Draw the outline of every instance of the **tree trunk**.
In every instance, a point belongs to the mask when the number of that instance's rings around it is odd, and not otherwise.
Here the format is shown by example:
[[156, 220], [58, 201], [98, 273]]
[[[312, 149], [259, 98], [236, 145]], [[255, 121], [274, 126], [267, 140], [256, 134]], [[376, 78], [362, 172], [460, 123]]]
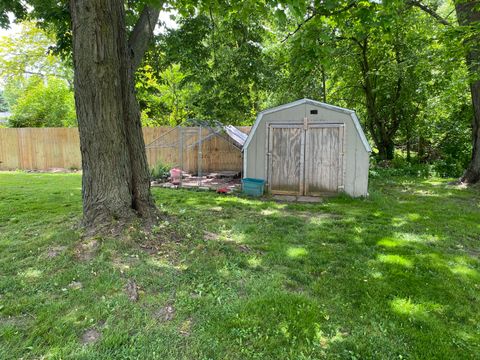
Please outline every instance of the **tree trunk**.
[[326, 73], [325, 68], [322, 64], [321, 68], [322, 84], [322, 101], [325, 103], [327, 103], [327, 96], [326, 79]]
[[[464, 174], [461, 179], [462, 182], [471, 183], [476, 183], [480, 181], [480, 34], [477, 29], [474, 34], [468, 36], [464, 43], [467, 49], [466, 63], [468, 67], [470, 78], [470, 89], [472, 98], [473, 110], [474, 114], [472, 124], [472, 155], [471, 160]], [[480, 1], [457, 1], [455, 7], [458, 21], [461, 26], [479, 26], [480, 22]]]
[[388, 140], [390, 139], [385, 139], [385, 140], [381, 142], [377, 145], [379, 153], [378, 156], [380, 160], [393, 160], [394, 156], [394, 149], [395, 149], [393, 141]]
[[374, 89], [375, 79], [372, 77], [376, 76], [370, 71], [370, 66], [368, 58], [368, 49], [369, 43], [367, 37], [362, 41], [355, 40], [354, 42], [359, 46], [361, 53], [360, 65], [363, 81], [362, 87], [365, 98], [365, 102], [367, 113], [367, 123], [368, 129], [378, 150], [378, 158], [381, 160], [392, 160], [394, 157], [394, 143], [393, 139], [398, 127], [398, 123], [395, 128], [387, 129], [386, 121], [379, 116], [377, 109], [376, 95]]
[[411, 134], [410, 127], [411, 126], [407, 125], [406, 130], [406, 143], [407, 161], [410, 162], [411, 162]]
[[156, 209], [151, 194], [148, 168], [138, 106], [134, 91], [134, 76], [133, 59], [136, 55], [127, 40], [124, 6], [124, 0], [71, 0], [71, 10], [73, 30], [73, 46], [75, 98], [81, 148], [83, 173], [82, 184], [84, 225], [88, 228], [94, 229], [111, 224], [115, 219], [125, 224], [139, 215], [144, 218], [151, 219], [156, 215]]

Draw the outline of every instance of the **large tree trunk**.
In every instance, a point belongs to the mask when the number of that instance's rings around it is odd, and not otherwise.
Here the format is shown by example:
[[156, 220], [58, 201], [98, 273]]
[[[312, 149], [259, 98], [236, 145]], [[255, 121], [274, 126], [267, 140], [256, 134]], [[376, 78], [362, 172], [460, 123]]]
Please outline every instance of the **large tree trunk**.
[[392, 139], [385, 139], [385, 141], [381, 142], [377, 147], [379, 151], [378, 156], [380, 160], [393, 160], [394, 158], [394, 151], [395, 147], [393, 141], [390, 140]]
[[359, 47], [361, 51], [360, 65], [363, 81], [362, 87], [365, 98], [365, 102], [367, 113], [367, 123], [368, 129], [378, 151], [378, 158], [381, 160], [392, 160], [394, 157], [394, 147], [395, 149], [393, 138], [396, 131], [397, 130], [387, 129], [385, 119], [380, 119], [377, 109], [376, 96], [375, 94], [372, 76], [376, 76], [371, 73], [368, 57], [368, 47], [369, 45], [367, 37], [362, 41], [354, 41]]
[[71, 11], [73, 27], [73, 42], [75, 94], [76, 108], [80, 136], [83, 176], [83, 204], [84, 224], [91, 229], [97, 229], [102, 226], [109, 225], [115, 220], [125, 223], [139, 215], [144, 218], [151, 219], [156, 215], [156, 209], [151, 195], [148, 168], [138, 106], [134, 91], [134, 66], [138, 65], [138, 56], [143, 54], [134, 53], [135, 48], [128, 44], [123, 0], [71, 0]]
[[[461, 179], [462, 182], [471, 183], [476, 183], [480, 181], [480, 34], [477, 29], [474, 34], [468, 36], [465, 42], [467, 53], [466, 61], [469, 71], [471, 81], [470, 86], [474, 114], [472, 124], [472, 129], [473, 133], [472, 140], [472, 155], [470, 163]], [[464, 0], [456, 2], [456, 10], [458, 21], [461, 26], [479, 26], [480, 22], [480, 1], [467, 1]]]

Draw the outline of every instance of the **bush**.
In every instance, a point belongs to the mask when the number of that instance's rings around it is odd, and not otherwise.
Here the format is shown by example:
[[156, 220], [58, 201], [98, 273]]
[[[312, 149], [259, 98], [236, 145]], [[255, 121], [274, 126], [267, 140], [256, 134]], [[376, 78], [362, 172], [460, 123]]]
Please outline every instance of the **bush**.
[[173, 167], [169, 164], [158, 162], [154, 167], [150, 169], [150, 175], [152, 180], [161, 181], [167, 180], [170, 175], [170, 169]]
[[383, 177], [398, 176], [407, 176], [420, 177], [424, 178], [436, 175], [432, 165], [428, 164], [422, 164], [406, 163], [409, 164], [399, 167], [381, 167], [374, 165], [370, 168], [369, 172], [369, 176], [373, 178]]
[[396, 154], [395, 158], [389, 161], [385, 160], [380, 161], [377, 163], [373, 161], [369, 173], [370, 177], [374, 178], [379, 177], [399, 176], [428, 177], [436, 175], [433, 166], [430, 164], [421, 163], [416, 159], [408, 160], [400, 154]]
[[22, 91], [16, 103], [12, 108], [12, 115], [9, 119], [10, 126], [15, 127], [53, 127], [76, 126], [76, 120], [73, 94], [64, 80], [52, 77], [46, 82], [42, 79], [37, 77], [31, 77], [26, 86]]

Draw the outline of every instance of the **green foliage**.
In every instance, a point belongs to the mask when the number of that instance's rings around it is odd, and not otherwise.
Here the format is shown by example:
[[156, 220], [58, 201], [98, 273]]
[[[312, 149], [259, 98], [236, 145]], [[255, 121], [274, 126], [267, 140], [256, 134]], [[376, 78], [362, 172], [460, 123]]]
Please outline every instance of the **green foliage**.
[[[378, 164], [372, 164], [369, 173], [370, 178], [380, 178], [403, 177], [427, 178], [438, 175], [433, 165], [411, 161], [407, 161], [402, 157], [396, 157], [390, 162], [385, 162], [383, 161]], [[450, 177], [446, 173], [444, 177]]]
[[252, 12], [244, 18], [236, 18], [248, 10], [242, 6], [232, 9], [225, 5], [216, 4], [194, 15], [189, 15], [179, 19], [179, 28], [158, 36], [156, 46], [148, 56], [146, 61], [160, 73], [173, 64], [180, 64], [187, 75], [184, 80], [197, 86], [199, 90], [193, 101], [195, 106], [193, 117], [218, 120], [230, 124], [250, 124], [259, 108], [266, 89], [266, 79], [269, 71], [267, 61], [263, 53], [263, 43], [268, 34], [263, 26], [265, 22], [258, 13]]
[[181, 72], [179, 64], [173, 64], [160, 73], [161, 84], [157, 87], [160, 94], [160, 101], [169, 109], [168, 122], [172, 127], [180, 124], [188, 118], [189, 113], [189, 109], [191, 106], [192, 99], [198, 92], [198, 86], [193, 83], [185, 83], [185, 79], [188, 75]]
[[12, 115], [9, 120], [10, 127], [51, 127], [76, 126], [76, 120], [73, 93], [65, 82], [59, 78], [50, 77], [47, 82], [38, 77], [31, 77], [26, 82], [21, 94], [12, 107]]
[[170, 175], [170, 170], [172, 169], [172, 165], [166, 163], [160, 162], [158, 162], [155, 166], [150, 169], [150, 175], [152, 180], [158, 180], [162, 181], [167, 179]]
[[[47, 356], [60, 359], [220, 359], [224, 360], [351, 359], [475, 359], [480, 352], [478, 325], [480, 321], [480, 261], [478, 255], [480, 193], [478, 189], [448, 185], [448, 180], [382, 176], [370, 182], [369, 199], [330, 198], [319, 204], [282, 203], [184, 190], [152, 189], [163, 215], [150, 235], [133, 227], [121, 238], [84, 239], [76, 229], [82, 213], [81, 174], [31, 174], [13, 172], [0, 174], [0, 286], [2, 293], [0, 308], [0, 359], [35, 359]], [[130, 301], [125, 291], [128, 280], [135, 282], [139, 290], [139, 301]], [[88, 329], [95, 329], [101, 335], [96, 343], [82, 344], [82, 337]]]
[[[177, 0], [166, 3], [166, 7], [177, 11], [178, 28], [158, 34], [137, 76], [137, 92], [142, 111], [142, 122], [144, 126], [175, 125], [189, 117], [220, 120], [225, 123], [251, 125], [259, 110], [305, 96], [354, 109], [358, 112], [372, 144], [385, 156], [392, 155], [394, 146], [418, 153], [418, 162], [432, 164], [435, 172], [442, 176], [459, 175], [468, 162], [471, 145], [471, 100], [467, 83], [477, 75], [468, 73], [464, 55], [478, 33], [478, 26], [458, 26], [455, 16], [454, 2], [442, 0], [423, 1], [428, 6], [450, 22], [446, 27], [419, 8], [404, 0], [374, 1], [328, 0], [318, 2], [292, 0], [259, 2], [251, 0], [231, 2], [217, 1]], [[8, 0], [0, 8], [0, 26], [7, 24], [6, 11], [13, 11], [19, 19], [35, 19], [36, 23], [25, 23], [25, 34], [13, 40], [3, 39], [6, 56], [0, 57], [0, 64], [11, 74], [40, 69], [52, 69], [56, 76], [63, 76], [57, 61], [49, 61], [60, 52], [67, 60], [70, 55], [70, 24], [67, 1], [39, 0]], [[132, 27], [145, 3], [159, 5], [160, 1], [126, 1], [128, 29]], [[10, 105], [14, 104], [18, 95], [9, 89], [4, 96]], [[16, 49], [22, 50], [16, 58]]]
[[54, 53], [53, 48], [57, 41], [53, 32], [39, 27], [40, 23], [32, 21], [22, 21], [20, 32], [8, 37], [0, 38], [0, 76], [5, 82], [4, 98], [13, 115], [9, 120], [10, 126], [21, 127], [76, 126], [72, 87], [73, 83], [73, 70], [71, 65]]
[[146, 65], [137, 72], [137, 82], [136, 84], [137, 96], [142, 107], [143, 115], [143, 126], [166, 125], [175, 126], [180, 124], [193, 114], [192, 110], [195, 96], [199, 93], [199, 88], [197, 84], [185, 81], [188, 75], [182, 72], [179, 64], [172, 64], [163, 71], [156, 75], [150, 65]]
[[5, 85], [5, 88], [3, 94], [4, 98], [10, 109], [14, 106], [25, 91], [28, 83], [38, 80], [38, 77], [33, 77], [31, 81], [25, 77], [21, 76], [19, 77], [13, 77], [9, 78]]
[[20, 32], [7, 37], [0, 38], [0, 77], [7, 81], [8, 79], [34, 75], [45, 77], [50, 77], [54, 76], [66, 80], [71, 86], [73, 83], [73, 68], [68, 62], [63, 60], [57, 55], [52, 50], [56, 43], [55, 35], [50, 31], [44, 30], [38, 27], [38, 23], [31, 21], [24, 21], [20, 23], [21, 27]]
[[[373, 145], [380, 150], [388, 145], [409, 146], [414, 152], [427, 142], [426, 153], [422, 155], [421, 162], [438, 163], [436, 171], [445, 176], [458, 175], [460, 168], [465, 168], [470, 146], [470, 130], [471, 114], [464, 110], [471, 106], [468, 85], [468, 79], [461, 42], [453, 35], [455, 27], [445, 27], [424, 12], [406, 5], [401, 1], [383, 2], [358, 2], [356, 6], [332, 16], [315, 16], [283, 45], [277, 45], [271, 48], [273, 56], [286, 65], [275, 81], [274, 103], [294, 100], [301, 97], [311, 97], [357, 110]], [[448, 6], [442, 6], [442, 14], [451, 14], [453, 9]], [[457, 156], [451, 151], [457, 147]], [[287, 25], [286, 31], [293, 29]]]
[[2, 90], [0, 90], [0, 112], [4, 112], [9, 110], [9, 106], [5, 98], [4, 91]]

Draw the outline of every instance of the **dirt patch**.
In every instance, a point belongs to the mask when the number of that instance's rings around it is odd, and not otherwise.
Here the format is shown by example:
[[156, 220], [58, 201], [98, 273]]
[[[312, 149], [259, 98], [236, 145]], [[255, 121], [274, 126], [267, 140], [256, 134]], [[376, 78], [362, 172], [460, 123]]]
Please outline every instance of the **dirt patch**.
[[55, 258], [66, 250], [66, 246], [54, 246], [56, 247], [51, 247], [47, 250], [46, 255], [47, 258]]
[[182, 181], [182, 185], [174, 184], [170, 182], [162, 182], [164, 183], [153, 182], [152, 186], [156, 187], [173, 188], [178, 188], [180, 187], [188, 189], [197, 189], [217, 191], [221, 189], [220, 193], [228, 193], [240, 191], [241, 187], [241, 180], [235, 177], [239, 175], [235, 172], [228, 173], [222, 172], [225, 174], [217, 173], [205, 174], [202, 178], [188, 174], [184, 174]]
[[342, 216], [338, 214], [328, 213], [309, 212], [307, 211], [296, 212], [288, 211], [284, 211], [283, 214], [287, 216], [293, 216], [307, 220], [315, 219], [320, 220], [338, 220], [342, 218]]
[[112, 262], [113, 267], [117, 269], [123, 274], [138, 263], [138, 257], [130, 256], [123, 256], [118, 255], [118, 256], [113, 257]]
[[466, 247], [462, 245], [459, 244], [454, 247], [454, 250], [463, 252], [476, 259], [479, 259], [480, 257], [480, 250], [475, 249], [470, 247]]
[[47, 169], [29, 169], [24, 171], [27, 173], [75, 173], [80, 172], [81, 174], [81, 170], [74, 168], [69, 169], [65, 168], [49, 168]]
[[179, 222], [175, 217], [162, 214], [162, 218], [158, 222], [143, 230], [139, 231], [132, 229], [130, 236], [134, 243], [136, 243], [139, 248], [150, 255], [159, 254], [166, 244], [177, 244], [183, 242], [187, 235], [178, 230], [179, 228]]
[[[16, 316], [1, 317], [0, 315], [0, 325], [11, 325], [19, 327], [23, 327], [28, 325], [30, 321], [34, 320], [35, 319], [33, 315], [27, 314], [24, 314]], [[0, 311], [2, 307], [3, 306], [0, 306]]]
[[95, 343], [101, 338], [101, 334], [98, 330], [91, 328], [93, 329], [89, 329], [82, 335], [81, 339], [81, 343], [84, 345], [87, 345]]
[[203, 237], [204, 241], [219, 241], [226, 244], [235, 246], [240, 252], [247, 253], [252, 251], [252, 249], [248, 246], [244, 244], [239, 243], [229, 238], [223, 239], [220, 240], [220, 236], [219, 234], [211, 233], [213, 232], [204, 231], [204, 235]]
[[214, 241], [218, 240], [220, 236], [217, 234], [211, 232], [205, 231], [204, 232], [204, 240], [207, 241]]
[[75, 252], [76, 258], [83, 261], [87, 261], [92, 259], [96, 253], [100, 245], [99, 241], [94, 239], [90, 239], [86, 241], [81, 243], [76, 247]]
[[134, 280], [130, 279], [129, 279], [124, 289], [130, 301], [134, 302], [138, 301], [139, 298], [138, 287]]
[[161, 322], [165, 322], [173, 320], [175, 316], [175, 308], [171, 305], [166, 305], [154, 313], [155, 318]]
[[242, 245], [238, 245], [238, 248], [241, 252], [246, 253], [250, 252], [251, 250], [251, 248], [246, 245], [240, 244]]

